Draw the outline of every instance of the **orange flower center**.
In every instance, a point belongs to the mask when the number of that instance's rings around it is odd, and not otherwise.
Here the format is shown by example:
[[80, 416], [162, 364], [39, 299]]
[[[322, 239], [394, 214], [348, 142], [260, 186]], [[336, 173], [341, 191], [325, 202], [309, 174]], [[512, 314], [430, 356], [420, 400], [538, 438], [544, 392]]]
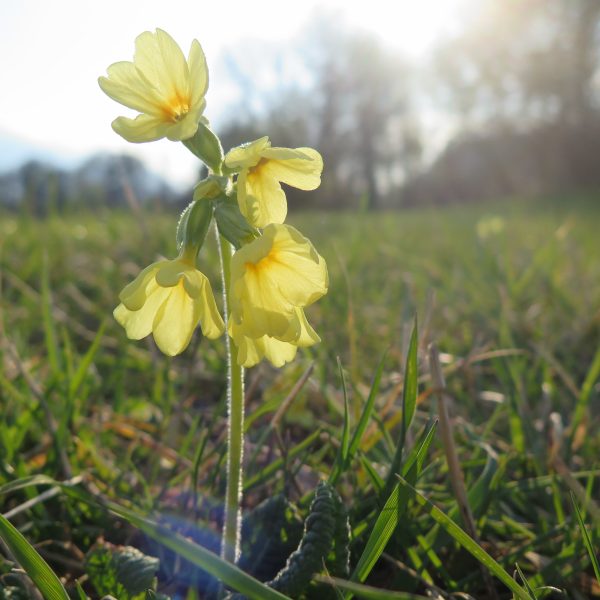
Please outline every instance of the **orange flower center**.
[[177, 92], [167, 103], [161, 107], [165, 117], [165, 120], [170, 121], [175, 123], [181, 120], [189, 112], [190, 106], [190, 99], [187, 97]]

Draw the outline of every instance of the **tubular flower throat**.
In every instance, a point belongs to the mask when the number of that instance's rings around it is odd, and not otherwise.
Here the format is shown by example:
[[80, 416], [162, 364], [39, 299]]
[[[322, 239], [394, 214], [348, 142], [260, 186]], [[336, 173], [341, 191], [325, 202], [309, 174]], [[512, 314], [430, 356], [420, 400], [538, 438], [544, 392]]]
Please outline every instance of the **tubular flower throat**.
[[293, 149], [272, 147], [268, 137], [264, 137], [250, 143], [233, 149], [225, 156], [225, 166], [231, 169], [239, 170], [238, 183], [238, 201], [240, 210], [252, 226], [263, 228], [271, 223], [280, 224], [284, 222], [287, 212], [287, 204], [285, 194], [281, 187], [280, 182], [302, 190], [314, 190], [319, 186], [323, 165], [322, 156], [313, 148], [301, 148]]
[[184, 351], [190, 341], [195, 328], [199, 323], [205, 336], [212, 339], [219, 337], [224, 331], [224, 322], [218, 311], [208, 278], [185, 259], [180, 257], [174, 260], [165, 260], [154, 263], [143, 270], [134, 281], [125, 287], [119, 295], [121, 302], [114, 311], [115, 318], [126, 330], [127, 335], [130, 339], [139, 340], [152, 333], [157, 346], [165, 355], [174, 356]]
[[198, 41], [193, 39], [187, 60], [176, 42], [164, 31], [157, 29], [155, 33], [146, 31], [135, 39], [135, 53], [133, 62], [124, 61], [111, 64], [107, 70], [107, 77], [100, 77], [98, 81], [103, 91], [114, 100], [141, 113], [134, 119], [120, 116], [111, 123], [114, 131], [130, 142], [144, 142], [153, 141], [164, 137], [176, 141], [188, 139], [196, 133], [206, 104], [204, 97], [208, 86], [208, 71], [204, 54]]
[[324, 295], [328, 288], [328, 275], [325, 261], [316, 251], [310, 242], [291, 226], [272, 224], [266, 227], [261, 237], [244, 246], [233, 255], [231, 266], [231, 315], [228, 332], [238, 347], [238, 363], [247, 367], [254, 365], [265, 357], [276, 366], [280, 366], [294, 358], [297, 347], [311, 346], [321, 340], [306, 319], [303, 309]]

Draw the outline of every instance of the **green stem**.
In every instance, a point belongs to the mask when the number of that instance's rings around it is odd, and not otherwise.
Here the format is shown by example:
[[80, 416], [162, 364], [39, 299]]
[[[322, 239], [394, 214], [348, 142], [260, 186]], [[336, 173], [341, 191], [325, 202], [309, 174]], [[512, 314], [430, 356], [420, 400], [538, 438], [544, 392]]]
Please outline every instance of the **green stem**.
[[[226, 334], [226, 343], [228, 362], [228, 386], [227, 395], [228, 417], [227, 425], [228, 429], [227, 479], [221, 549], [221, 557], [230, 562], [235, 563], [240, 553], [241, 523], [241, 510], [240, 505], [242, 489], [243, 432], [244, 420], [244, 381], [243, 368], [237, 364], [237, 348], [231, 338]], [[229, 291], [232, 247], [224, 238], [219, 237], [219, 245], [223, 281], [224, 309], [227, 324], [229, 313], [228, 297]]]

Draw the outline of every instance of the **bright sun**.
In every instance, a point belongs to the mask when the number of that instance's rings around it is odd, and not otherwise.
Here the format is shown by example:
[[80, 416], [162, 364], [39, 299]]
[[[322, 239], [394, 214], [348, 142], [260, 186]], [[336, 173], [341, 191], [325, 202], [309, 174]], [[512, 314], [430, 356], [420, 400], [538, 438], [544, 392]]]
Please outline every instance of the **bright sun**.
[[374, 32], [387, 44], [396, 48], [412, 58], [419, 58], [428, 52], [437, 39], [450, 28], [458, 16], [461, 0], [371, 0], [367, 2], [355, 0], [346, 1], [330, 0], [324, 4], [338, 9], [345, 15], [351, 25]]

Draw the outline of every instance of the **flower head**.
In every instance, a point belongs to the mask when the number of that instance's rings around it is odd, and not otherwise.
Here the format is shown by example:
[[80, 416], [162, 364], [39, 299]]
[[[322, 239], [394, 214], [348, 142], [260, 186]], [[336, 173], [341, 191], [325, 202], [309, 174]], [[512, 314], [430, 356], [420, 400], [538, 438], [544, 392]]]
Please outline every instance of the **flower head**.
[[135, 43], [135, 53], [133, 62], [124, 61], [111, 64], [107, 70], [108, 77], [99, 77], [99, 85], [106, 94], [116, 101], [141, 113], [135, 119], [119, 117], [113, 121], [112, 128], [129, 142], [147, 142], [166, 137], [171, 140], [184, 140], [192, 137], [196, 132], [206, 104], [204, 97], [208, 86], [208, 72], [204, 54], [198, 40], [193, 41], [186, 61], [184, 54], [171, 36], [158, 28], [155, 33], [146, 31], [137, 37]]
[[134, 281], [125, 287], [119, 296], [121, 303], [114, 311], [115, 318], [126, 330], [128, 338], [138, 340], [152, 333], [158, 347], [166, 355], [173, 356], [183, 352], [190, 342], [194, 330], [199, 323], [205, 336], [212, 339], [219, 337], [224, 331], [224, 323], [218, 311], [209, 281], [206, 276], [195, 268], [187, 259], [181, 257], [174, 260], [165, 260], [154, 263], [143, 270]]
[[309, 346], [321, 340], [306, 320], [303, 309], [317, 300], [328, 291], [328, 276], [325, 262], [309, 241], [291, 226], [272, 224], [266, 227], [262, 236], [244, 246], [233, 255], [231, 266], [231, 312], [230, 333], [239, 349], [239, 362], [249, 367], [265, 356], [278, 366], [294, 357], [297, 346]]
[[266, 335], [258, 338], [252, 338], [245, 335], [243, 327], [237, 324], [232, 320], [229, 321], [229, 334], [233, 339], [236, 345], [238, 353], [237, 358], [239, 364], [247, 368], [254, 366], [266, 357], [275, 367], [280, 367], [294, 359], [298, 347], [307, 347], [319, 342], [320, 338], [308, 322], [302, 309], [296, 309], [301, 331], [299, 335], [293, 343], [283, 341]]
[[225, 157], [226, 168], [239, 171], [238, 184], [238, 201], [241, 212], [253, 226], [262, 228], [271, 223], [280, 224], [284, 222], [287, 212], [287, 204], [285, 194], [281, 187], [280, 182], [302, 190], [314, 190], [319, 186], [323, 163], [321, 156], [317, 151], [311, 148], [301, 148], [293, 149], [272, 147], [267, 136], [250, 143], [233, 149]]

